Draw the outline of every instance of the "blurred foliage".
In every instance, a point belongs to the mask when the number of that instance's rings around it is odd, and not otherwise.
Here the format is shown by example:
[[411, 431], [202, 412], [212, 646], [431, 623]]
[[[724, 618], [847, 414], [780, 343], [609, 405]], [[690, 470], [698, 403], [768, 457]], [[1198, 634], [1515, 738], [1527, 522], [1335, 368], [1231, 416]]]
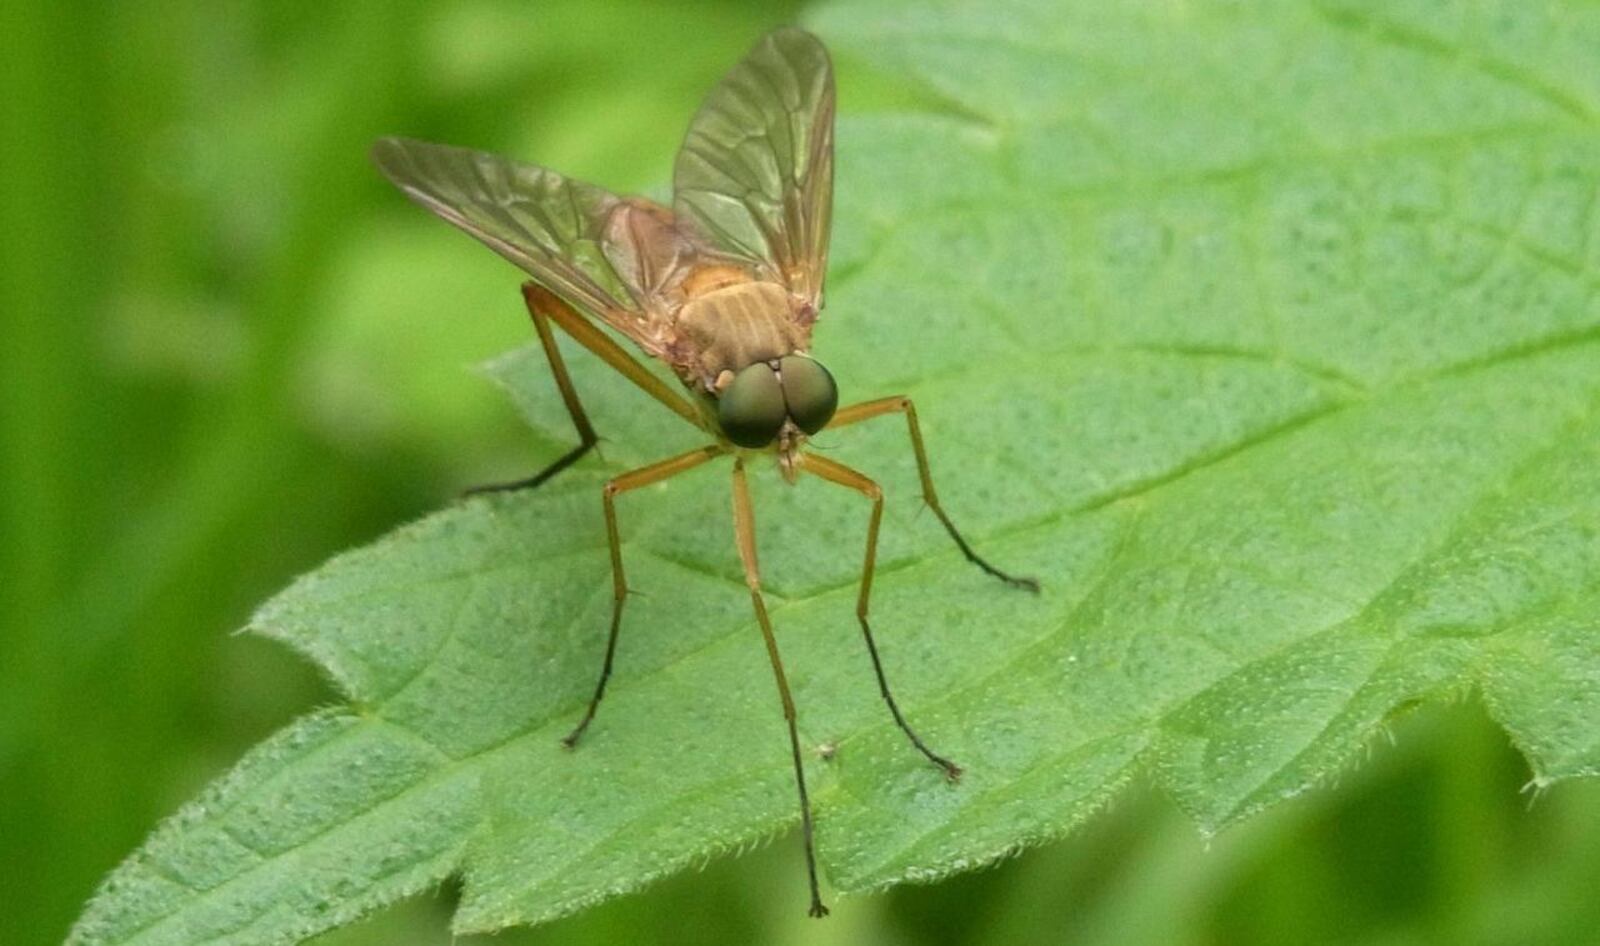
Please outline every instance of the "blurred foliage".
[[[0, 118], [0, 690], [0, 943], [57, 942], [96, 883], [156, 822], [263, 737], [334, 693], [307, 665], [268, 642], [228, 636], [257, 601], [329, 555], [437, 506], [463, 484], [521, 471], [532, 455], [526, 430], [466, 366], [526, 339], [526, 325], [505, 267], [399, 200], [365, 163], [367, 142], [396, 131], [525, 155], [621, 189], [658, 187], [688, 112], [706, 86], [756, 36], [794, 11], [729, 3], [471, 2], [10, 4], [0, 42], [7, 100]], [[1600, 795], [1591, 784], [1562, 785], [1535, 799], [1516, 794], [1527, 768], [1476, 710], [1462, 706], [1409, 721], [1359, 774], [1204, 844], [1164, 801], [1135, 791], [1076, 837], [951, 883], [844, 901], [825, 925], [804, 919], [794, 838], [504, 942], [1150, 942], [1575, 943], [1600, 941], [1591, 880], [1600, 869]], [[320, 943], [444, 943], [450, 890], [321, 939]]]

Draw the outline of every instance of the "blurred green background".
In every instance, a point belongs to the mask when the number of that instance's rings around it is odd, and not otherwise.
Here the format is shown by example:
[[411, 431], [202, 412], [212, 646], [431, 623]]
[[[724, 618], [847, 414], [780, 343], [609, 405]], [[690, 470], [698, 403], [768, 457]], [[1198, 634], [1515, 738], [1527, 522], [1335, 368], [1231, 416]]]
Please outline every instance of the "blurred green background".
[[[156, 824], [263, 736], [335, 694], [310, 666], [265, 640], [231, 636], [254, 604], [324, 558], [444, 503], [463, 485], [527, 472], [532, 438], [471, 365], [529, 338], [512, 269], [399, 198], [365, 161], [370, 140], [394, 132], [512, 153], [626, 191], [661, 187], [683, 127], [703, 91], [764, 30], [804, 16], [797, 4], [551, 0], [436, 0], [429, 2], [13, 3], [0, 47], [0, 659], [0, 944], [57, 943], [100, 878]], [[1472, 702], [1407, 717], [1346, 780], [1206, 842], [1165, 801], [1138, 787], [1079, 835], [949, 883], [839, 901], [827, 924], [806, 920], [798, 839], [792, 837], [545, 928], [502, 935], [498, 943], [736, 942], [967, 943], [1600, 943], [1600, 785], [1562, 785], [1536, 799], [1520, 792], [1527, 768]], [[447, 943], [451, 889], [318, 940], [329, 945]], [[849, 62], [841, 64], [844, 108], [852, 99]]]

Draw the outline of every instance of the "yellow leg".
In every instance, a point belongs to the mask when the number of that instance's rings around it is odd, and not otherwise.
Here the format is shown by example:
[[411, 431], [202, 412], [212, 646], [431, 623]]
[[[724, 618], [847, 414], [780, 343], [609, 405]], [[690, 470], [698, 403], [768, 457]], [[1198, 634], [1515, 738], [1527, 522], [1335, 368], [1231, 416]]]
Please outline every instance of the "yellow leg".
[[602, 669], [595, 691], [584, 715], [578, 724], [561, 742], [569, 749], [574, 747], [594, 717], [611, 673], [622, 612], [627, 593], [627, 587], [621, 554], [619, 533], [614, 505], [615, 497], [625, 492], [663, 481], [702, 464], [726, 452], [721, 445], [710, 445], [620, 475], [607, 482], [602, 491], [604, 511], [612, 566], [614, 599], [612, 615]]
[[466, 491], [468, 495], [526, 489], [537, 487], [574, 463], [597, 444], [598, 438], [582, 406], [551, 329], [552, 320], [582, 345], [667, 407], [698, 427], [704, 427], [699, 412], [681, 395], [675, 392], [612, 340], [553, 293], [532, 281], [522, 286], [524, 299], [563, 401], [580, 438], [580, 444], [531, 477], [508, 482], [475, 487]]
[[803, 836], [811, 898], [809, 912], [812, 917], [826, 916], [828, 911], [821, 901], [815, 860], [812, 817], [806, 786], [796, 723], [796, 713], [780, 655], [761, 592], [759, 569], [756, 552], [753, 514], [742, 460], [736, 460], [733, 472], [733, 505], [736, 543], [754, 608], [772, 666], [790, 738], [793, 763], [800, 802]]
[[961, 776], [962, 768], [929, 748], [909, 725], [898, 707], [889, 687], [874, 640], [868, 618], [871, 590], [874, 573], [878, 534], [883, 510], [883, 493], [877, 483], [855, 470], [812, 452], [801, 456], [801, 469], [866, 496], [873, 504], [867, 533], [866, 548], [856, 612], [881, 692], [895, 721], [917, 749], [936, 765], [953, 781]]
[[892, 413], [903, 413], [906, 417], [913, 449], [920, 477], [924, 501], [932, 510], [965, 557], [985, 572], [1011, 586], [1038, 593], [1040, 588], [1038, 580], [1028, 577], [1014, 576], [995, 567], [976, 553], [959, 532], [940, 504], [931, 474], [914, 405], [909, 397], [897, 396], [857, 404], [838, 410], [826, 428], [832, 430]]
[[523, 292], [530, 312], [541, 311], [577, 341], [647, 393], [696, 427], [705, 429], [704, 421], [698, 409], [685, 397], [670, 387], [591, 322], [554, 294], [535, 283], [524, 283]]

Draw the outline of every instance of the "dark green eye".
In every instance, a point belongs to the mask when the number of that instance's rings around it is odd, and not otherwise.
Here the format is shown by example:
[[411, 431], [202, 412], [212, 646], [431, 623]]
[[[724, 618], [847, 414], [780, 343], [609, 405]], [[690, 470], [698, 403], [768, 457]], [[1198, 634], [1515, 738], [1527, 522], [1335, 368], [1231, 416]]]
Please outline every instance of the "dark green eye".
[[786, 417], [784, 393], [772, 368], [763, 361], [741, 369], [718, 400], [718, 421], [729, 440], [741, 447], [754, 448], [764, 447], [775, 439]]
[[782, 379], [782, 389], [789, 415], [797, 426], [807, 434], [815, 434], [825, 426], [834, 414], [838, 401], [837, 389], [831, 374], [818, 362], [808, 357], [792, 355], [781, 359], [779, 369]]

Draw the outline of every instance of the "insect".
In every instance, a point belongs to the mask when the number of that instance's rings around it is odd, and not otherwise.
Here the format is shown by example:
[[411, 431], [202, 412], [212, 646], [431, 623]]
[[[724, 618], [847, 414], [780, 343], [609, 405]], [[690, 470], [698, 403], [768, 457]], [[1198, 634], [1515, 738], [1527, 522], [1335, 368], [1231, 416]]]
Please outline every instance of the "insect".
[[[675, 162], [672, 206], [615, 194], [544, 168], [486, 153], [400, 138], [380, 139], [371, 152], [377, 167], [411, 199], [486, 244], [530, 275], [521, 292], [580, 444], [531, 477], [472, 492], [534, 489], [583, 457], [598, 441], [565, 366], [551, 326], [560, 329], [682, 419], [706, 432], [711, 444], [616, 476], [601, 490], [615, 596], [600, 675], [586, 711], [562, 744], [574, 748], [593, 719], [611, 674], [627, 591], [615, 506], [617, 497], [731, 454], [734, 542], [774, 674], [792, 751], [813, 916], [827, 915], [818, 888], [811, 813], [792, 698], [761, 590], [754, 522], [745, 465], [770, 455], [791, 484], [802, 472], [859, 493], [871, 503], [856, 613], [883, 699], [895, 721], [916, 749], [954, 781], [962, 769], [927, 746], [908, 723], [891, 693], [867, 617], [884, 496], [872, 478], [805, 448], [811, 434], [898, 414], [906, 419], [924, 499], [967, 560], [1011, 587], [1038, 591], [1036, 581], [1006, 573], [979, 556], [957, 530], [938, 500], [914, 407], [909, 397], [888, 397], [839, 408], [835, 379], [810, 353], [812, 333], [822, 307], [832, 207], [834, 83], [829, 57], [819, 39], [795, 27], [767, 34], [713, 89], [693, 119]], [[670, 368], [685, 390], [677, 392], [600, 327], [606, 326]]]

